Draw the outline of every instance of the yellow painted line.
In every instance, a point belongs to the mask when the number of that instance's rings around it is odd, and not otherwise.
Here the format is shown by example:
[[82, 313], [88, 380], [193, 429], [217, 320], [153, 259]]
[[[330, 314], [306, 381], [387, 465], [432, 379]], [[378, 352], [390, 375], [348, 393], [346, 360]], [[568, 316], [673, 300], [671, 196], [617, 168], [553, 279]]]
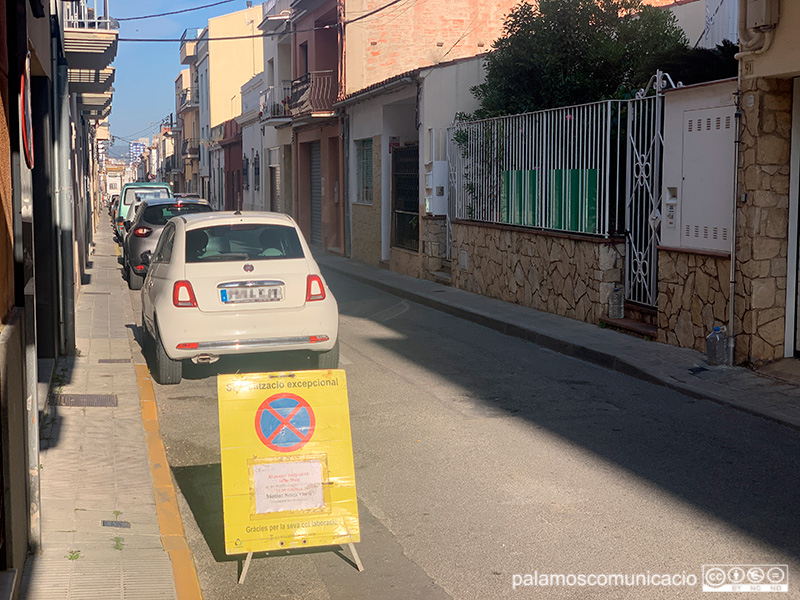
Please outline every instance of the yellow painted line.
[[115, 243], [114, 246], [116, 256], [120, 256], [120, 249], [119, 245]]
[[175, 489], [172, 480], [162, 439], [160, 434], [154, 390], [148, 368], [143, 364], [136, 364], [135, 368], [150, 468], [154, 484], [154, 494], [162, 545], [170, 557], [178, 600], [203, 600], [193, 555], [186, 541]]

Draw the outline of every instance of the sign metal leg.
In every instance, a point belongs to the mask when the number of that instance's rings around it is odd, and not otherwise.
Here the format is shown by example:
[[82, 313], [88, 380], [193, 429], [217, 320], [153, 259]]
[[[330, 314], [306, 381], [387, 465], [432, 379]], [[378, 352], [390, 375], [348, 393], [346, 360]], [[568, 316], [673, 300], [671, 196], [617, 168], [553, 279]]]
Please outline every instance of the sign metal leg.
[[253, 554], [253, 552], [249, 552], [246, 557], [242, 570], [241, 574], [238, 581], [239, 584], [243, 584], [250, 565]]
[[364, 569], [364, 568], [354, 544], [351, 541], [348, 545], [352, 554], [358, 570], [361, 573]]

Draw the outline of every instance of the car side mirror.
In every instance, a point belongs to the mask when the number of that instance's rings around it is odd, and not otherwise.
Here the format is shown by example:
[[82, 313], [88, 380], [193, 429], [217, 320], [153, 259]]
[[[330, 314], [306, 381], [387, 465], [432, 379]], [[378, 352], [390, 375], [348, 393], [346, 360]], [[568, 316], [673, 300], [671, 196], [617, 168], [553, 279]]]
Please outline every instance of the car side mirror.
[[144, 267], [146, 272], [152, 262], [152, 251], [148, 250], [140, 255], [141, 262]]
[[125, 221], [124, 222], [124, 226], [126, 231], [130, 231], [131, 225], [132, 225], [131, 221], [127, 220]]

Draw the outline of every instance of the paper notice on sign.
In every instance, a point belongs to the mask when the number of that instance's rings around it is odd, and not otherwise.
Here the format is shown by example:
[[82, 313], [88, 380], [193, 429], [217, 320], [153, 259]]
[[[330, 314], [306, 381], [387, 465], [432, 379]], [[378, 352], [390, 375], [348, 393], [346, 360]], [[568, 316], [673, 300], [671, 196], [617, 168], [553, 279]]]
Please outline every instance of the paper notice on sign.
[[317, 509], [324, 507], [322, 462], [318, 460], [309, 461], [292, 461], [253, 465], [255, 504], [256, 514], [262, 514], [286, 511]]

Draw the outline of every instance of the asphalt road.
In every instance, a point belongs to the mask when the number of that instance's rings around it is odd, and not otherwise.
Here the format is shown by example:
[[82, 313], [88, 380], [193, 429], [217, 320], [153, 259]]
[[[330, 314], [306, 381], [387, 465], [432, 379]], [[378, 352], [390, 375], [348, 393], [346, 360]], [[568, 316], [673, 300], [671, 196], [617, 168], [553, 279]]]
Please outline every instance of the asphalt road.
[[[791, 598], [800, 596], [800, 432], [709, 402], [698, 400], [588, 364], [396, 297], [330, 272], [327, 279], [340, 304], [342, 367], [347, 373], [362, 542], [357, 546], [366, 571], [357, 573], [346, 549], [313, 549], [289, 555], [255, 556], [244, 585], [237, 585], [238, 559], [224, 555], [215, 374], [222, 372], [254, 372], [305, 368], [302, 359], [223, 360], [211, 367], [189, 367], [180, 386], [155, 386], [162, 434], [179, 492], [182, 514], [205, 597], [209, 600], [246, 599], [361, 600], [537, 598], [693, 598], [701, 594], [703, 565], [789, 565]], [[623, 575], [659, 585], [524, 585], [549, 574], [566, 576]]]

